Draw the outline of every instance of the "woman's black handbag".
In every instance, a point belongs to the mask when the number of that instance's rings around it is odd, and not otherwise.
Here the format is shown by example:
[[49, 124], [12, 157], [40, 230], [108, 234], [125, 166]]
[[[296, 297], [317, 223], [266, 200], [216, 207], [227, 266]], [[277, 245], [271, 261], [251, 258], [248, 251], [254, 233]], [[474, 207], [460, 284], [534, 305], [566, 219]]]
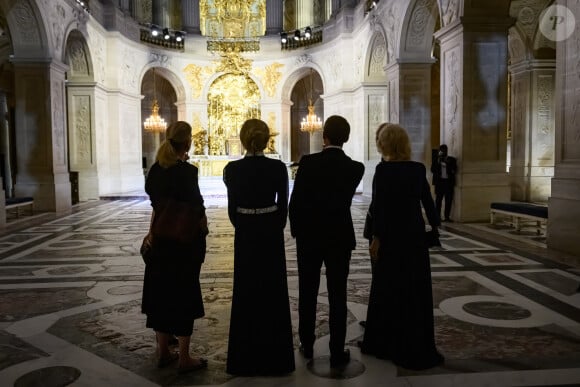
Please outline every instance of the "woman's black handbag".
[[150, 233], [148, 233], [144, 238], [142, 244], [140, 248], [140, 253], [145, 264], [147, 264], [151, 263], [153, 256], [153, 248], [152, 237]]

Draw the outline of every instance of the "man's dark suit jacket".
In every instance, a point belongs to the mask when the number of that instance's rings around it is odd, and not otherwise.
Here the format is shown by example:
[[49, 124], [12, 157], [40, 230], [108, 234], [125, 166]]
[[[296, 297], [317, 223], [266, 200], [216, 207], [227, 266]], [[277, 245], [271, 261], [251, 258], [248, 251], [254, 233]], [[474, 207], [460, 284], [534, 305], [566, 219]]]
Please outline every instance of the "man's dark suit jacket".
[[364, 165], [346, 156], [343, 150], [338, 148], [327, 148], [321, 152], [305, 156], [301, 158], [289, 204], [289, 217], [292, 236], [302, 243], [315, 246], [329, 246], [327, 247], [354, 250], [356, 242], [350, 208], [355, 191], [362, 178], [364, 171]]
[[[446, 161], [446, 167], [448, 179], [452, 186], [454, 186], [456, 181], [457, 166], [457, 162], [456, 158], [451, 156], [447, 156]], [[436, 186], [440, 183], [441, 179], [441, 165], [438, 160], [438, 158], [434, 158], [431, 167], [431, 172], [433, 173], [433, 177], [432, 184]]]

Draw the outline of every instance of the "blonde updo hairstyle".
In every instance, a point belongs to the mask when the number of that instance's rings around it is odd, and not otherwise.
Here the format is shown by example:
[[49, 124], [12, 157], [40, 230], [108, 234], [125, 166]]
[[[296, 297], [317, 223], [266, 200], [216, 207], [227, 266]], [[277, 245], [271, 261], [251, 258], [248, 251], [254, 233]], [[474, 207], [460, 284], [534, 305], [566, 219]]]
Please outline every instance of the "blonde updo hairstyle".
[[167, 168], [176, 164], [180, 160], [182, 155], [190, 150], [192, 139], [192, 128], [186, 121], [178, 121], [173, 123], [167, 128], [165, 141], [160, 146], [157, 152], [156, 160], [162, 168]]
[[258, 119], [250, 119], [245, 121], [240, 130], [240, 139], [244, 148], [250, 153], [262, 152], [267, 146], [270, 136], [270, 131], [266, 123]]
[[398, 124], [388, 123], [383, 123], [378, 127], [376, 135], [376, 142], [378, 151], [380, 152], [385, 160], [392, 161], [405, 161], [411, 159], [411, 149], [409, 137], [405, 129]]

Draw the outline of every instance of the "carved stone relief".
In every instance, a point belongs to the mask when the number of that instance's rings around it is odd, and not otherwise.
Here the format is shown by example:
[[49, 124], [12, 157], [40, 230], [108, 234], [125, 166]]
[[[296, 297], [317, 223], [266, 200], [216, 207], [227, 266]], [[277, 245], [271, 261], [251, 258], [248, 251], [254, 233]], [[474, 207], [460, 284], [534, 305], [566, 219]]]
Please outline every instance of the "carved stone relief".
[[546, 159], [551, 159], [553, 152], [553, 135], [554, 123], [552, 102], [554, 97], [554, 79], [552, 75], [540, 75], [538, 78], [538, 95], [537, 124], [537, 137], [540, 153], [539, 158]]
[[137, 86], [136, 56], [136, 55], [132, 50], [128, 50], [123, 54], [123, 58], [121, 70], [121, 79], [125, 87], [135, 89]]
[[16, 2], [13, 8], [13, 12], [17, 27], [19, 27], [17, 31], [18, 36], [23, 43], [28, 44], [38, 44], [40, 41], [40, 35], [33, 11], [28, 1], [25, 0]]
[[518, 35], [517, 31], [512, 27], [509, 32], [508, 39], [508, 49], [510, 56], [510, 60], [511, 64], [517, 63], [525, 59], [525, 53], [526, 51], [525, 46], [521, 39]]
[[458, 54], [459, 48], [455, 48], [446, 54], [448, 57], [446, 62], [445, 75], [445, 118], [447, 125], [446, 131], [448, 135], [447, 145], [449, 146], [450, 150], [455, 152], [456, 147], [458, 122], [461, 97], [461, 90], [459, 85], [460, 79], [460, 66]]
[[459, 14], [459, 4], [458, 0], [440, 0], [440, 9], [442, 14], [442, 18], [443, 26], [446, 26], [454, 22], [458, 18]]
[[90, 34], [91, 46], [94, 51], [94, 58], [96, 62], [96, 65], [94, 69], [95, 75], [95, 79], [101, 83], [105, 83], [105, 77], [106, 73], [105, 66], [105, 41], [97, 34]]
[[67, 48], [67, 57], [69, 64], [71, 67], [72, 75], [76, 76], [79, 75], [89, 75], [89, 70], [88, 61], [83, 42], [77, 39], [73, 39], [69, 44]]
[[409, 37], [406, 43], [408, 49], [412, 47], [419, 47], [424, 45], [426, 31], [426, 27], [428, 23], [431, 16], [430, 8], [431, 6], [431, 0], [419, 0], [415, 5], [410, 23], [410, 30]]
[[296, 62], [295, 63], [297, 67], [302, 67], [307, 64], [311, 62], [312, 62], [312, 56], [309, 54], [303, 54], [296, 58]]
[[331, 80], [335, 82], [339, 80], [340, 77], [343, 72], [343, 66], [341, 58], [340, 58], [337, 53], [335, 49], [329, 56], [327, 63], [328, 72], [331, 76]]
[[74, 128], [74, 143], [76, 148], [75, 150], [77, 157], [77, 162], [82, 163], [91, 163], [91, 145], [90, 108], [90, 96], [75, 96], [75, 101], [74, 106], [76, 106]]
[[166, 67], [171, 67], [171, 57], [165, 54], [158, 53], [154, 52], [150, 52], [149, 55], [149, 64], [154, 63], [158, 66], [168, 68]]
[[389, 9], [387, 13], [386, 21], [386, 25], [387, 55], [387, 63], [391, 63], [395, 58], [395, 51], [396, 31], [398, 31], [398, 27], [397, 16], [399, 13], [397, 3], [393, 3], [393, 5]]
[[66, 15], [65, 9], [59, 4], [57, 4], [56, 7], [51, 7], [52, 10], [51, 15], [51, 23], [53, 38], [57, 52], [61, 52], [63, 42], [64, 38], [64, 30]]
[[527, 110], [527, 105], [529, 89], [527, 80], [524, 78], [516, 78], [512, 84], [513, 94], [512, 133], [512, 160], [519, 160], [523, 163], [524, 151], [526, 144], [526, 139], [524, 134], [526, 130], [526, 120], [525, 118]]
[[399, 106], [398, 89], [398, 85], [396, 80], [389, 81], [389, 121], [393, 123], [399, 123]]
[[355, 56], [355, 64], [354, 68], [355, 74], [355, 81], [360, 81], [361, 79], [361, 69], [362, 67], [364, 46], [363, 42], [359, 42], [359, 44], [356, 49]]
[[57, 165], [64, 165], [65, 161], [64, 120], [64, 113], [63, 85], [61, 81], [55, 80], [52, 83], [52, 96], [53, 94], [52, 102], [53, 120], [52, 124], [53, 144], [53, 157], [55, 160]]
[[[369, 127], [370, 133], [374, 133], [380, 124], [386, 121], [384, 109], [383, 110], [384, 102], [384, 95], [368, 95], [368, 113]], [[369, 137], [369, 141], [374, 141], [374, 137], [372, 140]]]
[[516, 23], [519, 29], [524, 32], [527, 38], [532, 39], [537, 29], [539, 16], [550, 0], [513, 0], [510, 5], [510, 16], [516, 19]]
[[387, 61], [387, 57], [386, 42], [382, 34], [376, 34], [373, 42], [370, 61], [369, 62], [369, 69], [368, 74], [369, 78], [383, 78], [386, 76], [385, 72], [385, 68]]

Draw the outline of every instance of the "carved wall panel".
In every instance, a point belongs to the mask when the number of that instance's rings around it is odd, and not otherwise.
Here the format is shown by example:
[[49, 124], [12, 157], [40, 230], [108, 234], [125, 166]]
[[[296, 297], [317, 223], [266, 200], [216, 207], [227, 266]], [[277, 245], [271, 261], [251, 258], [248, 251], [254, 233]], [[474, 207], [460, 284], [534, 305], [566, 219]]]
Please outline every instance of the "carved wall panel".
[[390, 81], [389, 84], [389, 122], [395, 123], [399, 123], [399, 84], [398, 78]]
[[377, 95], [368, 95], [368, 116], [369, 132], [373, 134], [373, 136], [369, 136], [369, 143], [374, 145], [374, 134], [376, 130], [380, 124], [387, 121], [386, 114], [384, 108], [386, 105], [385, 100], [386, 96], [382, 94]]
[[71, 150], [70, 150], [73, 160], [71, 160], [73, 164], [79, 164], [83, 165], [92, 164], [92, 148], [91, 123], [90, 96], [86, 95], [75, 95], [72, 99], [72, 107], [74, 116], [73, 129], [73, 138], [70, 139], [71, 145]]
[[411, 50], [415, 47], [423, 47], [425, 43], [425, 35], [428, 33], [427, 30], [431, 17], [431, 9], [434, 3], [432, 0], [418, 0], [415, 4], [410, 22], [409, 33], [406, 42], [406, 49]]
[[73, 38], [69, 40], [66, 51], [67, 61], [70, 66], [70, 74], [72, 77], [79, 76], [90, 76], [89, 65], [89, 61], [88, 56], [85, 50], [85, 46], [82, 40]]
[[27, 0], [22, 0], [15, 3], [12, 12], [17, 30], [12, 32], [13, 36], [16, 35], [19, 41], [25, 45], [36, 45], [40, 40], [40, 34], [38, 27], [32, 8]]
[[439, 0], [440, 7], [440, 11], [442, 15], [443, 26], [446, 26], [456, 21], [459, 16], [459, 0]]
[[554, 152], [554, 117], [553, 112], [554, 106], [553, 102], [554, 98], [554, 76], [548, 74], [544, 75], [539, 75], [537, 81], [537, 103], [536, 132], [534, 142], [536, 151], [540, 153], [535, 156], [539, 160], [553, 160]]
[[429, 98], [429, 92], [425, 90], [425, 84], [429, 84], [423, 76], [415, 75], [404, 75], [404, 95], [402, 99], [402, 109], [405, 113], [404, 124], [407, 130], [412, 143], [418, 145], [421, 149], [425, 141], [425, 128], [429, 121], [427, 102]]
[[386, 77], [385, 68], [387, 61], [387, 56], [386, 43], [385, 39], [382, 34], [376, 33], [371, 46], [371, 54], [369, 63], [368, 74], [369, 79], [383, 79]]
[[64, 83], [60, 80], [52, 80], [52, 108], [53, 118], [52, 127], [53, 151], [54, 153], [53, 158], [57, 165], [65, 165], [66, 156], [64, 118], [65, 105], [64, 104]]
[[528, 111], [529, 89], [529, 83], [526, 76], [514, 77], [512, 84], [512, 108], [513, 110], [511, 116], [512, 122], [511, 127], [512, 131], [511, 152], [512, 165], [517, 164], [523, 165], [525, 162], [525, 151], [527, 142], [526, 135], [528, 123], [526, 117]]
[[444, 102], [443, 107], [444, 127], [440, 129], [445, 130], [444, 142], [446, 142], [449, 148], [449, 152], [457, 154], [458, 138], [458, 130], [461, 118], [462, 98], [462, 79], [460, 58], [460, 47], [455, 47], [444, 53], [445, 59], [444, 80]]

